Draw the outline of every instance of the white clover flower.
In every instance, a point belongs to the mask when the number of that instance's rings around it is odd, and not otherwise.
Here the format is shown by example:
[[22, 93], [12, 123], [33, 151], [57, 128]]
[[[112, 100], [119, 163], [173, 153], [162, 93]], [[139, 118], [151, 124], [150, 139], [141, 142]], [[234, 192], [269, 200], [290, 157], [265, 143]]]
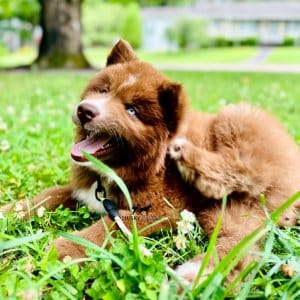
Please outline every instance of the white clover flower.
[[9, 150], [10, 149], [10, 145], [8, 141], [6, 140], [2, 140], [0, 143], [0, 151], [4, 152]]
[[194, 223], [196, 221], [196, 217], [195, 217], [194, 213], [191, 212], [185, 209], [180, 213], [180, 214], [183, 221], [189, 222], [190, 223]]
[[4, 215], [2, 211], [0, 211], [0, 219], [4, 219]]
[[28, 120], [28, 116], [24, 114], [24, 115], [21, 116], [20, 121], [22, 123], [26, 123]]
[[228, 101], [226, 99], [222, 98], [218, 100], [218, 101], [221, 106], [225, 106], [226, 105]]
[[71, 257], [67, 255], [67, 257], [66, 255], [63, 259], [63, 263], [66, 263], [67, 264], [71, 262], [72, 260], [72, 258]]
[[38, 208], [37, 211], [37, 216], [39, 217], [43, 217], [44, 213], [46, 209], [44, 206], [42, 206]]
[[42, 95], [43, 92], [41, 88], [40, 89], [39, 87], [35, 89], [35, 94], [38, 96]]
[[185, 236], [181, 235], [176, 235], [178, 236], [174, 236], [173, 239], [175, 243], [177, 249], [185, 249], [186, 247], [186, 240]]
[[15, 217], [18, 219], [23, 219], [25, 216], [26, 215], [25, 212], [21, 211], [17, 213], [16, 213]]
[[189, 222], [183, 221], [184, 220], [176, 222], [178, 231], [182, 234], [184, 235], [185, 234], [189, 233], [194, 229], [194, 225]]
[[14, 211], [18, 212], [23, 210], [23, 205], [21, 203], [17, 203], [14, 208]]
[[27, 167], [27, 171], [29, 172], [33, 172], [36, 168], [37, 167], [33, 164], [29, 164]]
[[15, 115], [16, 113], [15, 107], [11, 105], [10, 104], [7, 108], [7, 113], [11, 115]]
[[6, 123], [0, 119], [0, 131], [5, 131], [3, 132], [7, 131], [8, 127]]
[[33, 126], [29, 128], [29, 132], [35, 134], [40, 133], [41, 129], [41, 127], [40, 123], [36, 123], [35, 126]]
[[49, 125], [50, 128], [55, 128], [56, 126], [55, 122], [50, 122]]

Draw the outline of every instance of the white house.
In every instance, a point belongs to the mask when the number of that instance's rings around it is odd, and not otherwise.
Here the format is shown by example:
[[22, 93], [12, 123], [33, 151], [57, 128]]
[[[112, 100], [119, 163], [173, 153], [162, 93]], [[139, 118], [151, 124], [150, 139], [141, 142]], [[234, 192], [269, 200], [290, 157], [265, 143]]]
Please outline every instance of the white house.
[[142, 9], [143, 31], [143, 48], [149, 50], [164, 50], [176, 47], [168, 41], [166, 34], [166, 30], [176, 22], [180, 18], [206, 19], [209, 25], [209, 34], [213, 37], [222, 37], [233, 40], [238, 40], [256, 37], [261, 44], [280, 44], [288, 36], [300, 41], [300, 1], [278, 1], [240, 2], [214, 1], [208, 2], [200, 1], [193, 5], [181, 7], [151, 7]]

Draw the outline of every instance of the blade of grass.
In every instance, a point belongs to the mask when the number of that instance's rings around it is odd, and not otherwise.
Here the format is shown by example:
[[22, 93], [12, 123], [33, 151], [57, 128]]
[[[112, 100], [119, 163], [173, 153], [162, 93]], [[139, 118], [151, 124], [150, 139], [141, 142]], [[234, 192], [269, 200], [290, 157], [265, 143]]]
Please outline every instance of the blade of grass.
[[145, 231], [154, 226], [156, 226], [156, 225], [166, 221], [170, 221], [169, 220], [167, 217], [163, 217], [165, 218], [162, 218], [142, 228], [137, 232], [140, 234]]
[[[201, 300], [211, 300], [212, 295], [220, 285], [223, 279], [223, 278], [222, 274], [218, 273], [213, 278], [210, 285], [206, 288], [201, 296]], [[220, 298], [219, 300], [221, 300]]]
[[1, 251], [20, 246], [21, 245], [35, 241], [47, 236], [51, 233], [48, 232], [43, 232], [45, 233], [41, 233], [33, 234], [29, 236], [19, 238], [3, 242], [0, 242], [0, 253]]
[[103, 254], [103, 259], [109, 259], [116, 263], [118, 265], [123, 269], [125, 269], [125, 264], [117, 257], [104, 249], [105, 248], [100, 247], [93, 243], [85, 239], [78, 236], [73, 235], [65, 232], [59, 231], [58, 230], [57, 234], [65, 238], [83, 246], [90, 249], [94, 250]]
[[300, 198], [300, 191], [299, 191], [292, 196], [279, 207], [274, 211], [270, 214], [270, 218], [276, 223], [277, 223], [279, 219], [281, 214], [289, 207]]
[[208, 264], [212, 254], [216, 245], [217, 238], [220, 230], [226, 205], [227, 200], [226, 195], [223, 199], [222, 204], [221, 213], [217, 221], [216, 227], [215, 228], [210, 239], [207, 250], [205, 255], [198, 273], [193, 285], [192, 290], [196, 288], [201, 277], [202, 276], [205, 269]]
[[77, 264], [85, 262], [90, 262], [94, 261], [94, 259], [88, 258], [78, 258], [80, 259], [71, 260], [70, 262], [60, 265], [52, 270], [40, 279], [37, 283], [38, 286], [41, 287], [45, 284], [46, 284], [48, 280], [56, 274], [65, 269], [65, 268], [75, 264]]
[[250, 289], [253, 283], [254, 279], [261, 268], [265, 263], [268, 259], [271, 253], [273, 247], [275, 235], [274, 234], [271, 230], [266, 243], [265, 252], [264, 250], [263, 255], [260, 261], [259, 261], [251, 274], [250, 278], [245, 283], [243, 286], [243, 287], [237, 296], [236, 299], [239, 300], [247, 299]]
[[[194, 299], [194, 298], [191, 292], [187, 286], [180, 280], [174, 271], [174, 270], [167, 266], [166, 268], [166, 272], [179, 286], [182, 290], [182, 291], [180, 299], [186, 299], [187, 296], [188, 298], [189, 299]], [[183, 295], [184, 293], [184, 296], [181, 296]]]
[[95, 157], [84, 151], [82, 151], [83, 155], [98, 168], [105, 174], [112, 178], [114, 180], [121, 190], [126, 198], [128, 202], [129, 207], [131, 211], [133, 210], [133, 206], [131, 197], [128, 189], [126, 185], [122, 179], [116, 174], [114, 170], [113, 170], [101, 161], [95, 158]]
[[235, 288], [249, 273], [253, 270], [256, 265], [256, 262], [253, 261], [245, 267], [227, 286], [225, 292], [226, 295], [229, 295], [233, 288]]
[[[102, 162], [94, 157], [88, 153], [84, 151], [82, 151], [83, 155], [100, 170], [105, 174], [114, 180], [115, 182], [119, 187], [123, 193], [128, 203], [131, 214], [133, 215], [133, 206], [131, 197], [128, 189], [126, 185], [122, 179], [115, 173], [115, 171], [110, 168]], [[133, 246], [136, 256], [139, 257], [139, 250], [138, 233], [135, 218], [132, 218], [132, 228], [133, 242]]]
[[267, 220], [264, 225], [261, 226], [254, 231], [246, 237], [234, 247], [229, 252], [221, 261], [219, 265], [215, 269], [201, 285], [193, 291], [193, 294], [196, 295], [210, 284], [216, 274], [221, 272], [225, 278], [235, 266], [238, 262], [246, 253], [249, 248], [256, 242], [269, 232], [273, 225], [270, 226], [270, 222], [278, 220], [279, 217], [282, 212], [296, 201], [300, 196], [300, 192], [291, 197], [278, 208], [270, 215], [271, 220]]

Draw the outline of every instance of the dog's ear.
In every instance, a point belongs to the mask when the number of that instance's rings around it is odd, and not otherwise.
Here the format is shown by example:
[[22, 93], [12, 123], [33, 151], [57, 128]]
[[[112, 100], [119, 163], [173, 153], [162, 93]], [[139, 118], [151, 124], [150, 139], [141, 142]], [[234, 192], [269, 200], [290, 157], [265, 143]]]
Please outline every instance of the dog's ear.
[[137, 57], [133, 49], [130, 44], [126, 41], [122, 39], [121, 38], [113, 48], [107, 58], [106, 66], [112, 65], [113, 64], [122, 63], [134, 60], [137, 60]]
[[169, 133], [169, 137], [173, 136], [176, 132], [180, 123], [184, 116], [186, 109], [187, 101], [185, 92], [181, 84], [170, 82], [166, 82], [161, 85], [159, 89], [159, 101], [162, 108], [164, 120], [167, 126]]

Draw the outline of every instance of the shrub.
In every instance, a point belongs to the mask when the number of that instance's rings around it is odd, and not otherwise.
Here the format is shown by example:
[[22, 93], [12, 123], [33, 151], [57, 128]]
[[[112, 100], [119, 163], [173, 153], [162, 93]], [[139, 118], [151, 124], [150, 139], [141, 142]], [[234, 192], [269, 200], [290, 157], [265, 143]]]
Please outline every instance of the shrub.
[[297, 43], [295, 43], [295, 39], [292, 37], [285, 37], [282, 43], [282, 46], [293, 46]]
[[174, 26], [169, 28], [166, 33], [169, 40], [177, 43], [178, 47], [181, 49], [193, 49], [201, 47], [208, 46], [209, 45], [209, 41], [207, 33], [207, 22], [202, 19], [191, 19], [181, 18], [176, 22]]
[[130, 4], [126, 6], [125, 14], [123, 22], [122, 31], [121, 29], [122, 37], [125, 38], [133, 47], [134, 48], [138, 48], [141, 46], [142, 38], [142, 26], [140, 13], [139, 6], [135, 3], [130, 3]]
[[240, 45], [243, 46], [254, 46], [258, 45], [258, 39], [255, 37], [249, 37], [244, 39], [243, 38], [240, 42]]
[[220, 36], [215, 38], [214, 38], [212, 42], [212, 45], [216, 47], [229, 47], [234, 45], [234, 44], [233, 40], [230, 40]]
[[139, 47], [141, 43], [141, 22], [139, 8], [134, 2], [125, 6], [117, 3], [112, 4], [110, 3], [105, 3], [98, 1], [88, 0], [83, 2], [82, 20], [83, 26], [83, 42], [85, 46], [109, 46], [122, 36], [128, 40], [135, 47]]

